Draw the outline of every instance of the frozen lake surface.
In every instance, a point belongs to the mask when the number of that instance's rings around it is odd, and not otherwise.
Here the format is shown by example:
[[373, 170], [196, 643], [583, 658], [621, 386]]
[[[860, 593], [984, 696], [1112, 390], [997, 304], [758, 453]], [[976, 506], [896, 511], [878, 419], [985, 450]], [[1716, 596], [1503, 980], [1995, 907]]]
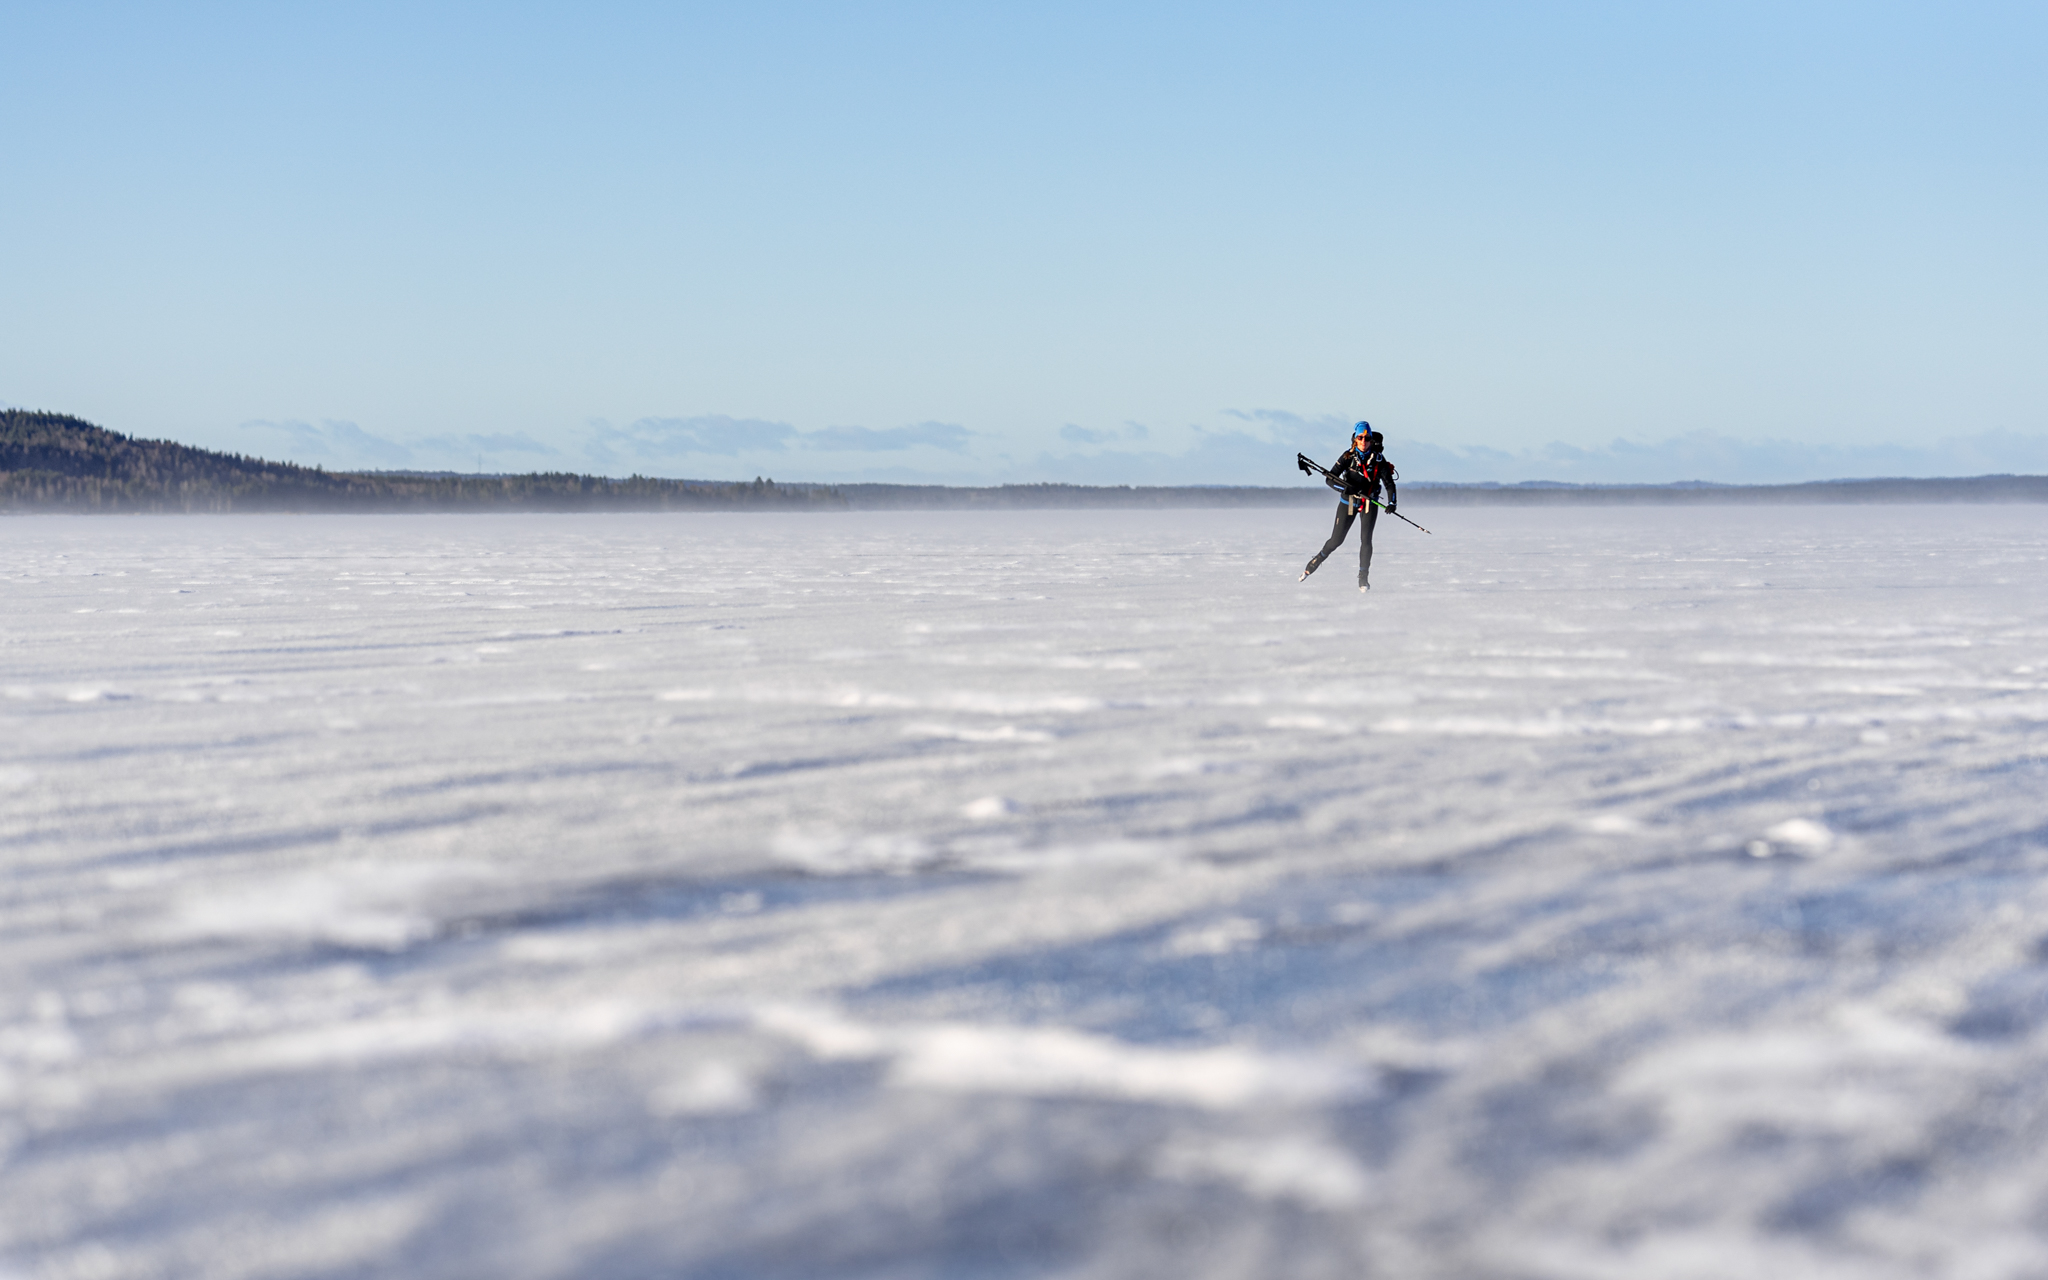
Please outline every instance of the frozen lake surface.
[[2040, 507], [1425, 509], [1434, 537], [1383, 520], [1372, 594], [1353, 591], [1350, 547], [1306, 584], [1294, 577], [1328, 530], [1323, 510], [694, 516], [14, 518], [0, 533], [0, 1277], [1499, 1277], [2015, 1277], [2048, 1275], [2048, 529]]

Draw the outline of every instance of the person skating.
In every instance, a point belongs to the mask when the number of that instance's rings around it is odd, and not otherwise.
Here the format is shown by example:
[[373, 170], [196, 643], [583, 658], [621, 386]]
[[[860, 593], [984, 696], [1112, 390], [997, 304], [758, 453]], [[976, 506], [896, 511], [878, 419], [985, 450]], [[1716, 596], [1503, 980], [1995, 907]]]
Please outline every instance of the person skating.
[[1301, 581], [1317, 570], [1326, 558], [1343, 543], [1354, 522], [1361, 517], [1358, 590], [1367, 591], [1378, 509], [1375, 504], [1385, 489], [1385, 509], [1391, 514], [1397, 507], [1396, 469], [1383, 456], [1383, 436], [1361, 420], [1355, 427], [1350, 446], [1329, 469], [1327, 483], [1339, 492], [1340, 499], [1331, 535], [1319, 552], [1309, 560], [1301, 575]]

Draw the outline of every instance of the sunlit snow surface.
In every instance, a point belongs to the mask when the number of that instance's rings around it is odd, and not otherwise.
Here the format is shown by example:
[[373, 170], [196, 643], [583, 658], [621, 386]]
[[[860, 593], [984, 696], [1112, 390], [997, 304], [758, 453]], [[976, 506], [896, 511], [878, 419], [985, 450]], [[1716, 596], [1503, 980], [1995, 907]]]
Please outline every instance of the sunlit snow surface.
[[0, 524], [0, 1276], [1111, 1277], [2020, 1277], [2048, 1269], [2048, 521], [2037, 507], [1427, 510], [1433, 537], [1382, 520], [1374, 591], [1355, 592], [1350, 547], [1305, 584], [1294, 578], [1328, 530], [1323, 510], [556, 517], [13, 519]]

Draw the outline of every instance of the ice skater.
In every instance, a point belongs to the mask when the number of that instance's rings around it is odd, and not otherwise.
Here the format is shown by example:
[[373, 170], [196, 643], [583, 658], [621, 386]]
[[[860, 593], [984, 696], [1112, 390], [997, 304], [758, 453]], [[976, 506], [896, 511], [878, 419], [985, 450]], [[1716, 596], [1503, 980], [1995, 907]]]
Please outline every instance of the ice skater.
[[[1373, 540], [1382, 488], [1385, 494], [1384, 508], [1393, 515], [1397, 505], [1396, 469], [1383, 456], [1383, 436], [1363, 421], [1356, 424], [1350, 446], [1324, 474], [1326, 483], [1339, 492], [1340, 499], [1331, 535], [1318, 553], [1308, 561], [1299, 580], [1305, 580], [1343, 543], [1355, 520], [1360, 524], [1358, 590], [1368, 591]], [[1303, 458], [1304, 470], [1313, 465]]]

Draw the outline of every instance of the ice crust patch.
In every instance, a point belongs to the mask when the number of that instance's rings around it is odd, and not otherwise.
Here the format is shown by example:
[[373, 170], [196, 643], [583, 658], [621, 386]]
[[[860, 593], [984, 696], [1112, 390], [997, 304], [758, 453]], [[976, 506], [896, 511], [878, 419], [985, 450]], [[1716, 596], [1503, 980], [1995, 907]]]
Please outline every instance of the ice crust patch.
[[1776, 508], [1765, 522], [1709, 508], [1438, 510], [1430, 539], [1383, 523], [1369, 596], [1326, 574], [1296, 582], [1325, 510], [767, 515], [11, 520], [0, 643], [0, 1276], [705, 1275], [1417, 1276], [1421, 1280], [1651, 1280], [1738, 1275], [2024, 1280], [2047, 1273], [2048, 955], [2048, 531], [2035, 508]]

